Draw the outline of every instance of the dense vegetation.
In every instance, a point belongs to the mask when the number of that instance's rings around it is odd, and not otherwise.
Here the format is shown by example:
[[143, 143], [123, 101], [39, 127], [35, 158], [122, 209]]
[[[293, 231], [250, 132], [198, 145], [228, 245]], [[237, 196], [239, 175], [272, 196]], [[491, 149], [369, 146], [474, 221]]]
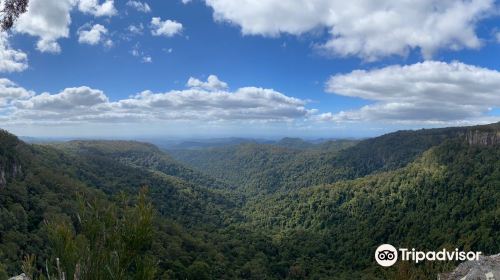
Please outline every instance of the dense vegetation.
[[174, 150], [168, 151], [177, 159], [203, 172], [244, 190], [244, 194], [250, 195], [263, 192], [273, 192], [280, 189], [287, 190], [311, 186], [321, 183], [325, 183], [333, 170], [331, 161], [336, 157], [341, 150], [354, 145], [357, 141], [342, 140], [332, 141], [314, 145], [310, 143], [306, 144], [295, 139], [286, 138], [274, 144], [247, 143], [222, 147], [213, 147], [205, 149]]
[[[254, 218], [250, 223], [255, 227], [267, 227], [276, 234], [302, 235], [307, 241], [312, 237], [320, 242], [308, 244], [307, 248], [316, 259], [305, 265], [311, 269], [324, 269], [326, 263], [334, 266], [339, 264], [351, 269], [354, 263], [360, 269], [371, 265], [373, 252], [378, 245], [388, 243], [410, 248], [417, 247], [423, 250], [434, 250], [438, 248], [477, 250], [489, 255], [500, 252], [500, 207], [498, 203], [500, 199], [500, 150], [495, 147], [468, 147], [462, 142], [450, 141], [427, 152], [417, 160], [404, 168], [350, 181], [304, 189], [286, 194], [282, 193], [268, 197], [264, 200], [252, 202], [248, 207], [248, 216]], [[409, 274], [416, 275], [429, 267], [418, 267]], [[435, 272], [453, 264], [440, 264], [444, 266], [435, 268]], [[410, 279], [410, 275], [406, 275], [403, 279]], [[334, 254], [337, 259], [332, 260]], [[427, 278], [421, 275], [421, 279]]]
[[403, 167], [414, 160], [426, 150], [441, 143], [446, 139], [455, 137], [464, 133], [462, 128], [455, 129], [441, 129], [413, 131], [401, 131], [362, 141], [355, 145], [354, 141], [331, 141], [304, 149], [295, 149], [282, 146], [278, 143], [273, 145], [252, 143], [197, 150], [175, 150], [169, 151], [175, 158], [205, 173], [234, 185], [244, 188], [251, 194], [258, 192], [273, 192], [280, 189], [285, 191], [365, 176], [377, 172], [392, 170]]
[[58, 279], [61, 272], [69, 279], [433, 279], [437, 273], [451, 269], [456, 263], [427, 262], [417, 265], [401, 262], [387, 270], [376, 265], [372, 256], [375, 248], [382, 243], [433, 250], [445, 247], [478, 250], [487, 254], [500, 253], [500, 124], [487, 126], [398, 132], [362, 141], [336, 141], [314, 144], [289, 138], [275, 143], [241, 143], [224, 146], [170, 151], [183, 165], [151, 144], [126, 141], [76, 141], [51, 145], [28, 145], [3, 130], [0, 134], [0, 279], [23, 272], [37, 279]]

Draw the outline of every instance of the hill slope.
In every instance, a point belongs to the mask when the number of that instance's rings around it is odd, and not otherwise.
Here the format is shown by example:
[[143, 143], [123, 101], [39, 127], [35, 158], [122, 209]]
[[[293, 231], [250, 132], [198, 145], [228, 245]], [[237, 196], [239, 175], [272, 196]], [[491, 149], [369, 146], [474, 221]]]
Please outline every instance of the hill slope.
[[[280, 193], [253, 201], [247, 207], [247, 216], [253, 218], [248, 227], [268, 229], [276, 235], [287, 236], [285, 244], [294, 244], [289, 247], [290, 253], [299, 247], [313, 257], [304, 260], [303, 266], [315, 270], [322, 270], [330, 266], [343, 266], [347, 269], [361, 270], [372, 267], [375, 274], [378, 269], [371, 256], [378, 245], [388, 243], [398, 246], [426, 250], [435, 250], [445, 247], [451, 249], [458, 248], [481, 251], [487, 254], [494, 254], [500, 251], [500, 179], [500, 148], [496, 145], [481, 146], [468, 144], [458, 140], [450, 140], [429, 150], [406, 167], [357, 179], [284, 193]], [[424, 279], [450, 268], [453, 264], [438, 263], [433, 267], [413, 267], [410, 273], [400, 279], [410, 279], [410, 274], [417, 275]], [[307, 247], [300, 247], [301, 240], [318, 240], [317, 243], [307, 243]]]
[[155, 145], [133, 141], [71, 141], [65, 143], [55, 144], [55, 147], [64, 151], [87, 158], [94, 157], [111, 159], [129, 166], [143, 168], [150, 170], [158, 171], [164, 174], [180, 178], [193, 184], [194, 185], [217, 189], [218, 188], [228, 188], [222, 182], [218, 182], [211, 177], [186, 167], [159, 149]]
[[[111, 143], [99, 144], [99, 150], [87, 151], [71, 149], [76, 143], [68, 144], [66, 148], [52, 146], [28, 145], [20, 141], [14, 136], [2, 131], [0, 135], [0, 160], [6, 180], [5, 186], [0, 188], [0, 277], [4, 277], [2, 272], [6, 271], [11, 275], [17, 274], [21, 269], [21, 261], [26, 255], [36, 254], [39, 267], [44, 267], [44, 260], [52, 259], [53, 249], [49, 235], [50, 229], [49, 224], [70, 222], [76, 225], [79, 209], [79, 197], [83, 196], [91, 201], [95, 199], [103, 201], [104, 205], [115, 205], [119, 207], [122, 195], [131, 196], [136, 194], [142, 186], [148, 185], [152, 201], [158, 214], [155, 224], [158, 233], [154, 238], [154, 251], [160, 262], [159, 276], [166, 271], [181, 278], [187, 278], [190, 265], [210, 264], [212, 268], [205, 273], [218, 274], [217, 270], [227, 266], [228, 263], [215, 260], [220, 255], [213, 244], [220, 239], [228, 240], [215, 232], [240, 219], [232, 199], [208, 187], [200, 186], [176, 176], [175, 171], [179, 171], [180, 176], [187, 178], [195, 173], [173, 163], [165, 168], [170, 174], [124, 162], [123, 157], [111, 157], [116, 153], [122, 156], [130, 152], [130, 158], [154, 148], [150, 146], [137, 143], [130, 148], [129, 143]], [[98, 143], [93, 142], [89, 144], [79, 143], [80, 146], [90, 147]], [[235, 271], [224, 268], [229, 276]], [[216, 182], [212, 180], [206, 184]]]
[[[254, 143], [195, 150], [180, 150], [168, 151], [178, 160], [205, 173], [240, 187], [244, 187], [251, 192], [273, 192], [277, 190], [287, 190], [301, 188], [324, 183], [331, 183], [341, 180], [352, 179], [383, 171], [392, 170], [403, 167], [415, 159], [425, 151], [447, 139], [461, 137], [465, 134], [466, 128], [453, 128], [449, 129], [436, 129], [413, 131], [401, 131], [362, 141], [358, 143], [354, 141], [331, 141], [318, 145], [313, 149], [299, 149], [289, 148], [278, 145], [260, 144]], [[285, 142], [297, 142], [285, 138]]]

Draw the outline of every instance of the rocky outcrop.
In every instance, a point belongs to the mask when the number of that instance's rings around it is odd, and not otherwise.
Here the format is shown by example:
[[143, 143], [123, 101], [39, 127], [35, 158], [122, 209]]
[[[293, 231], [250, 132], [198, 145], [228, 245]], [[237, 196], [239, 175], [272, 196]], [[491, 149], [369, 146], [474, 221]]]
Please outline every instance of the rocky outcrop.
[[461, 264], [453, 271], [449, 273], [443, 273], [438, 276], [438, 280], [500, 280], [500, 254], [496, 254], [498, 255], [480, 257], [478, 261], [467, 261]]
[[23, 175], [21, 163], [29, 162], [26, 157], [29, 152], [28, 146], [21, 141], [15, 136], [1, 129], [0, 130], [0, 189], [5, 187], [11, 180], [18, 178]]
[[477, 145], [490, 146], [500, 144], [500, 130], [471, 130], [466, 133], [466, 140], [469, 144], [470, 145]]
[[6, 187], [8, 181], [12, 179], [22, 175], [22, 166], [19, 164], [13, 163], [9, 165], [5, 166], [0, 163], [0, 189]]
[[5, 172], [0, 165], [0, 188], [1, 188], [5, 187], [7, 183], [6, 179]]
[[7, 279], [9, 280], [30, 280], [29, 277], [27, 277], [23, 272], [23, 274]]

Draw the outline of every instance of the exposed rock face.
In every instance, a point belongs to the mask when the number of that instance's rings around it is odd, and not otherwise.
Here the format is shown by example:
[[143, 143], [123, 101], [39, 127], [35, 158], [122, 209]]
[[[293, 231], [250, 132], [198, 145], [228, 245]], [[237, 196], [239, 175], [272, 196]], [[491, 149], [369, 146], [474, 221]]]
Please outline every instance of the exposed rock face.
[[500, 130], [491, 130], [487, 131], [483, 130], [471, 130], [466, 133], [466, 141], [471, 145], [478, 145], [489, 146], [493, 145], [500, 144]]
[[468, 261], [460, 264], [453, 272], [440, 274], [438, 277], [438, 280], [500, 280], [500, 254], [496, 254], [498, 255], [480, 257], [479, 261]]
[[0, 130], [0, 189], [4, 187], [12, 180], [22, 175], [21, 163], [27, 162], [25, 156], [28, 151], [28, 146], [21, 141], [15, 136], [1, 129]]
[[1, 188], [5, 187], [7, 182], [6, 181], [5, 172], [2, 168], [2, 166], [0, 166], [0, 188]]
[[24, 273], [23, 274], [13, 277], [7, 280], [30, 280]]
[[8, 168], [7, 168], [0, 163], [0, 188], [4, 188], [7, 184], [8, 180], [15, 178], [18, 176], [22, 175], [22, 166], [19, 164], [13, 164]]

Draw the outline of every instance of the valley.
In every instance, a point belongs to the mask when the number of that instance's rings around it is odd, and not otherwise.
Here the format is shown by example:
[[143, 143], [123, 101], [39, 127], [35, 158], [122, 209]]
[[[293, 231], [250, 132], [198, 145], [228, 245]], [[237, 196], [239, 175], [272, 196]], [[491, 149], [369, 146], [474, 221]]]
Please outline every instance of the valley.
[[[454, 247], [480, 251], [490, 255], [500, 252], [500, 152], [498, 138], [500, 127], [499, 123], [482, 126], [402, 131], [364, 140], [336, 140], [314, 143], [289, 139], [272, 143], [242, 142], [214, 146], [163, 150], [151, 144], [132, 141], [72, 141], [60, 143], [27, 144], [5, 131], [0, 132], [0, 278], [19, 274], [26, 265], [26, 256], [34, 256], [32, 277], [44, 278], [46, 267], [55, 266], [56, 258], [61, 258], [64, 271], [75, 273], [75, 267], [91, 267], [86, 273], [99, 275], [96, 279], [106, 279], [106, 266], [130, 279], [295, 279], [431, 279], [439, 273], [451, 271], [459, 263], [449, 262], [426, 262], [416, 265], [403, 261], [390, 268], [382, 268], [373, 260], [373, 252], [378, 245], [386, 243], [428, 250]], [[67, 254], [64, 248], [71, 248], [85, 258]], [[105, 238], [106, 234], [119, 234], [114, 243]], [[117, 256], [128, 261], [115, 263]], [[92, 224], [103, 225], [93, 230]]]

